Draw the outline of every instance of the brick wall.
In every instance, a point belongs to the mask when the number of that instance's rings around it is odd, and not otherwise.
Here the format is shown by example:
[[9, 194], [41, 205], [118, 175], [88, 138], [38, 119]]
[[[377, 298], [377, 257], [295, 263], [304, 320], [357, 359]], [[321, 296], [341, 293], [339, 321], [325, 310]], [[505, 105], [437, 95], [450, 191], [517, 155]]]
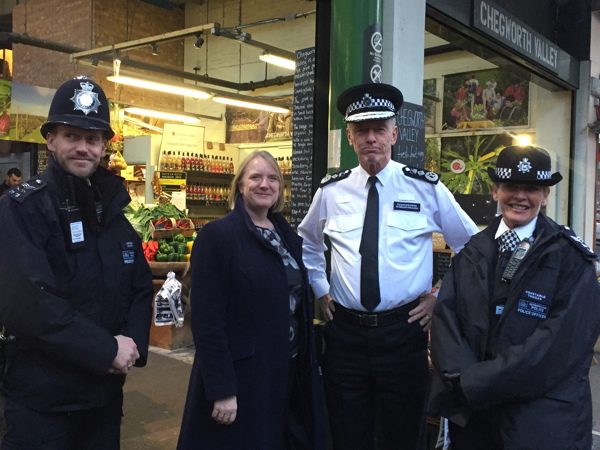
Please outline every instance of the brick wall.
[[[86, 50], [160, 34], [184, 28], [184, 13], [182, 9], [167, 10], [136, 0], [47, 0], [31, 0], [26, 4], [17, 5], [13, 11], [13, 32], [25, 33], [33, 37], [81, 48]], [[56, 88], [66, 80], [79, 75], [86, 75], [98, 82], [112, 100], [183, 111], [183, 98], [125, 86], [117, 88], [106, 79], [112, 68], [92, 67], [72, 64], [68, 54], [15, 43], [13, 58], [14, 62], [13, 81], [21, 83], [52, 88]], [[159, 45], [159, 56], [152, 56], [150, 47], [122, 52], [121, 57], [128, 56], [133, 59], [183, 71], [183, 40], [177, 40]]]

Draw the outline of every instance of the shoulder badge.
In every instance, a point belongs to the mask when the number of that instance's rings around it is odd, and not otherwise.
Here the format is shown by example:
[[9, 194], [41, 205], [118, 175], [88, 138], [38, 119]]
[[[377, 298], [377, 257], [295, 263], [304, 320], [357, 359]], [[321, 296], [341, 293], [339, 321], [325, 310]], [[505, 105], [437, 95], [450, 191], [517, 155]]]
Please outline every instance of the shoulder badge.
[[404, 175], [409, 176], [409, 177], [426, 181], [432, 184], [437, 184], [439, 180], [439, 174], [434, 172], [419, 168], [415, 167], [408, 166], [404, 166], [402, 170], [403, 170]]
[[584, 241], [578, 236], [575, 233], [570, 227], [562, 225], [562, 234], [566, 237], [568, 241], [572, 244], [579, 250], [589, 259], [598, 259], [598, 257]]
[[330, 183], [341, 180], [347, 178], [351, 173], [351, 169], [347, 169], [342, 171], [327, 175], [321, 180], [320, 187], [322, 187]]
[[37, 177], [29, 180], [27, 182], [23, 182], [7, 190], [5, 194], [11, 197], [15, 200], [21, 203], [31, 194], [42, 189], [46, 186], [46, 182]]

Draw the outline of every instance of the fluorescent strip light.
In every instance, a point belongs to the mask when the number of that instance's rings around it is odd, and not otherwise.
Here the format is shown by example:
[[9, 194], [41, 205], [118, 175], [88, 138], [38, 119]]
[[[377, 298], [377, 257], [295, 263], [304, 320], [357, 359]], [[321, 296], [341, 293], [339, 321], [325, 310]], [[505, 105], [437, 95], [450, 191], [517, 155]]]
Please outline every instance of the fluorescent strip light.
[[295, 61], [285, 58], [266, 52], [259, 56], [260, 59], [265, 62], [282, 67], [295, 71], [296, 65]]
[[257, 103], [240, 100], [231, 98], [218, 96], [214, 96], [213, 100], [219, 103], [235, 106], [238, 106], [253, 109], [268, 111], [279, 113], [289, 113], [289, 108], [282, 107], [269, 104]]
[[143, 88], [169, 93], [192, 97], [205, 99], [210, 97], [210, 94], [204, 91], [191, 87], [187, 87], [183, 84], [179, 85], [175, 84], [169, 84], [162, 82], [157, 82], [145, 79], [125, 76], [110, 76], [106, 79], [112, 82]]
[[133, 107], [128, 107], [124, 109], [124, 111], [131, 114], [135, 114], [145, 116], [158, 118], [162, 119], [167, 120], [177, 121], [185, 123], [199, 123], [201, 119], [188, 115], [178, 114], [141, 108]]
[[123, 120], [130, 123], [155, 131], [162, 133], [164, 131], [162, 128], [151, 125], [144, 122], [140, 120], [132, 118], [133, 117], [124, 116]]

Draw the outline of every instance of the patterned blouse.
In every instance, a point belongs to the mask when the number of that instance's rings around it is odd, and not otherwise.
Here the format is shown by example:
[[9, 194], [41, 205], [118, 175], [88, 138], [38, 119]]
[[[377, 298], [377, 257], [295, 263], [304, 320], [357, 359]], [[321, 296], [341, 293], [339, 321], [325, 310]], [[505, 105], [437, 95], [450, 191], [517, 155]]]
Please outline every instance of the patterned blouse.
[[269, 229], [257, 226], [256, 228], [266, 241], [275, 248], [281, 257], [286, 270], [290, 292], [289, 300], [290, 302], [290, 313], [291, 317], [290, 326], [290, 342], [291, 350], [290, 357], [292, 358], [297, 355], [299, 348], [298, 323], [298, 310], [302, 297], [302, 276], [297, 262], [292, 256], [284, 245], [279, 235], [275, 229]]

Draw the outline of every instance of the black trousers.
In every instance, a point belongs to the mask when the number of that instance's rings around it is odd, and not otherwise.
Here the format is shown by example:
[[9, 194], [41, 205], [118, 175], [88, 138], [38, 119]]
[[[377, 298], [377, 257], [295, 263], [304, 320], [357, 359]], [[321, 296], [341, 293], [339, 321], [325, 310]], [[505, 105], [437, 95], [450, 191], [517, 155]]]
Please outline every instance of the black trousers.
[[408, 324], [408, 309], [405, 317], [388, 325], [376, 327], [365, 326], [346, 320], [340, 315], [334, 315], [334, 320], [326, 324], [324, 329], [325, 349], [323, 364], [324, 385], [334, 450], [414, 450], [423, 448], [424, 439], [425, 407], [429, 384], [429, 369], [427, 353], [427, 336], [418, 322]]
[[93, 409], [65, 412], [41, 412], [33, 410], [9, 398], [5, 398], [5, 416], [8, 429], [1, 446], [1, 450], [82, 450], [116, 450], [120, 448], [120, 427], [122, 412], [123, 396], [121, 392], [105, 406]]

